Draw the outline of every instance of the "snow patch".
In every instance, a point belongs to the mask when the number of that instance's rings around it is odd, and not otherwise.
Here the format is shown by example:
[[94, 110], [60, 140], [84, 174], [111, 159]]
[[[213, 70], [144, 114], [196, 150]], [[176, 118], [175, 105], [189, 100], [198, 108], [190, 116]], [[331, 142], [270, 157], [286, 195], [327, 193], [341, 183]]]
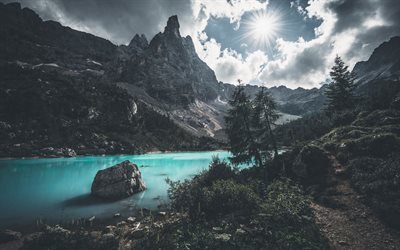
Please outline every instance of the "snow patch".
[[46, 64], [43, 63], [35, 65], [32, 67], [33, 69], [44, 66], [55, 67], [59, 68], [60, 66], [58, 64], [54, 63], [48, 63]]
[[87, 59], [87, 62], [100, 66], [102, 66], [102, 64], [96, 61], [89, 59]]
[[227, 104], [227, 102], [222, 100], [221, 99], [220, 95], [219, 94], [216, 101], [222, 104]]

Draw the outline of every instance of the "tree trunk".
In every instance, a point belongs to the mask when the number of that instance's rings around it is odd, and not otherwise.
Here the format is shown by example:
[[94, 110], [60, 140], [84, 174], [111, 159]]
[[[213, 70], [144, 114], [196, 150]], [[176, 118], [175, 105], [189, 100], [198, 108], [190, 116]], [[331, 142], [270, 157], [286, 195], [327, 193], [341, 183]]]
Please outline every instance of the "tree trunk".
[[274, 135], [272, 131], [271, 125], [269, 119], [269, 117], [267, 113], [265, 113], [266, 121], [267, 119], [267, 124], [270, 136], [271, 136], [272, 143], [274, 148], [274, 157], [275, 159], [278, 155], [278, 152], [277, 145]]

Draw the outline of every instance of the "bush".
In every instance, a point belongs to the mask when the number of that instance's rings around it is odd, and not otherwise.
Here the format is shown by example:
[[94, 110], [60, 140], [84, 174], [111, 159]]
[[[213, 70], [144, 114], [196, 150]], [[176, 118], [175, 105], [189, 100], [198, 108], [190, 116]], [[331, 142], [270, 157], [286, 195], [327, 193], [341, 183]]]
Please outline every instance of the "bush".
[[319, 228], [315, 225], [314, 220], [313, 213], [310, 207], [310, 197], [306, 196], [298, 185], [295, 185], [290, 179], [281, 179], [273, 182], [268, 188], [268, 194], [262, 205], [262, 211], [268, 216], [264, 222], [267, 226], [272, 234], [270, 240], [275, 244], [273, 248], [282, 249], [323, 249], [327, 247], [319, 232]]
[[199, 206], [201, 206], [201, 211], [205, 213], [206, 217], [214, 218], [221, 215], [228, 214], [234, 212], [239, 212], [249, 214], [256, 210], [259, 204], [260, 199], [254, 191], [249, 187], [245, 185], [237, 183], [232, 180], [221, 180], [216, 182], [210, 187], [203, 189], [203, 200], [200, 201]]
[[177, 211], [188, 212], [191, 218], [194, 219], [198, 218], [201, 214], [201, 209], [202, 205], [205, 201], [205, 194], [204, 196], [205, 189], [213, 185], [214, 182], [218, 180], [227, 180], [235, 177], [235, 171], [231, 168], [229, 164], [224, 161], [220, 161], [218, 158], [214, 158], [207, 171], [204, 171], [198, 175], [195, 176], [192, 180], [178, 181], [174, 182], [170, 180], [166, 180], [170, 186], [168, 193], [169, 197], [171, 201], [171, 208]]
[[395, 227], [400, 228], [400, 154], [390, 156], [386, 159], [380, 159], [368, 157], [364, 157], [356, 159], [350, 162], [349, 167], [352, 184], [358, 191], [366, 195], [367, 201], [375, 211], [377, 211], [386, 222]]
[[258, 182], [243, 184], [239, 183], [232, 179], [226, 180], [216, 180], [211, 186], [202, 187], [203, 195], [199, 191], [199, 199], [204, 201], [199, 208], [205, 216], [203, 220], [196, 220], [195, 224], [191, 218], [187, 219], [183, 218], [160, 229], [150, 230], [139, 244], [134, 246], [143, 249], [224, 249], [326, 249], [327, 245], [321, 236], [318, 228], [315, 224], [312, 211], [310, 207], [310, 198], [304, 194], [301, 188], [288, 179], [276, 180], [270, 184], [263, 200], [253, 189], [253, 184]]
[[203, 186], [198, 178], [191, 181], [177, 182], [170, 182], [169, 196], [171, 200], [171, 205], [174, 210], [188, 213], [191, 219], [198, 219], [203, 216], [207, 218], [214, 218], [220, 215], [238, 211], [245, 212], [251, 212], [256, 208], [259, 202], [259, 198], [255, 192], [248, 186], [236, 182], [232, 180], [218, 180], [210, 186]]
[[218, 157], [214, 157], [209, 167], [208, 171], [204, 171], [202, 174], [197, 177], [203, 186], [208, 186], [212, 185], [213, 182], [217, 180], [225, 180], [230, 179], [235, 177], [236, 173], [236, 171], [225, 161], [221, 161]]
[[301, 188], [288, 179], [283, 179], [272, 182], [268, 187], [268, 193], [266, 198], [263, 204], [263, 209], [267, 214], [272, 215], [271, 219], [276, 220], [280, 222], [285, 221], [285, 225], [295, 226], [300, 223], [301, 225], [305, 219], [308, 221], [312, 218], [312, 212], [309, 206], [310, 202], [309, 197], [305, 196]]
[[294, 174], [300, 181], [306, 185], [320, 184], [324, 184], [328, 169], [331, 165], [330, 160], [326, 152], [322, 149], [315, 145], [310, 145], [304, 146], [296, 158], [293, 164], [292, 170]]

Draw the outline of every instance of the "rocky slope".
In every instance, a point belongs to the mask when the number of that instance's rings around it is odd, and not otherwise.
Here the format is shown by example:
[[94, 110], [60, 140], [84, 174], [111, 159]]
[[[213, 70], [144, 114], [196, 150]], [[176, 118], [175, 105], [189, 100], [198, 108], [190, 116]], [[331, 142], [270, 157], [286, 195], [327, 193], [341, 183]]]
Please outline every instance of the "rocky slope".
[[393, 37], [388, 41], [383, 43], [378, 47], [374, 51], [370, 57], [367, 61], [358, 62], [354, 67], [353, 72], [357, 77], [357, 81], [361, 84], [364, 84], [370, 81], [377, 80], [389, 80], [400, 81], [400, 37]]
[[372, 109], [385, 109], [392, 105], [393, 100], [396, 99], [400, 100], [400, 42], [400, 37], [393, 37], [388, 41], [383, 43], [377, 48], [374, 51], [367, 61], [357, 63], [354, 68], [353, 71], [357, 78], [356, 82], [359, 86], [357, 90], [359, 94], [369, 97], [368, 106]]
[[[119, 47], [104, 39], [85, 33], [76, 31], [52, 21], [43, 21], [34, 12], [15, 3], [5, 5], [0, 2], [0, 32], [5, 35], [0, 36], [0, 127], [0, 157], [20, 156], [73, 156], [77, 154], [92, 154], [135, 153], [154, 150], [187, 150], [199, 147], [207, 148], [207, 139], [202, 139], [194, 136], [180, 127], [169, 117], [167, 112], [162, 112], [155, 106], [147, 103], [140, 91], [127, 92], [119, 86], [107, 75], [124, 48]], [[132, 57], [141, 51], [131, 43], [128, 51]]]
[[[124, 153], [141, 152], [151, 150], [170, 150], [202, 148], [208, 148], [211, 137], [224, 139], [223, 122], [228, 97], [217, 81], [214, 73], [197, 55], [191, 38], [180, 36], [178, 17], [172, 16], [168, 21], [165, 29], [148, 42], [144, 35], [135, 35], [128, 45], [117, 46], [106, 40], [87, 33], [77, 31], [53, 21], [43, 21], [35, 12], [16, 3], [6, 4], [0, 3], [0, 59], [1, 81], [0, 85], [1, 105], [0, 119], [2, 128], [1, 133], [1, 156], [56, 156], [82, 154]], [[231, 84], [227, 92], [234, 88]], [[176, 143], [182, 139], [184, 143]], [[248, 87], [254, 90], [258, 87]]]
[[217, 96], [217, 81], [214, 72], [197, 56], [191, 36], [181, 37], [179, 30], [179, 24], [177, 16], [171, 16], [168, 21], [164, 31], [157, 34], [150, 42], [147, 47], [145, 43], [134, 38], [128, 47], [131, 48], [133, 44], [139, 43], [144, 46], [137, 46], [143, 49], [140, 54], [140, 56], [132, 55], [130, 59], [124, 63], [122, 70], [122, 74], [116, 77], [123, 81], [128, 82], [137, 86], [143, 87], [150, 96], [160, 101], [177, 106], [184, 106], [194, 102], [197, 99], [203, 101], [214, 100]]

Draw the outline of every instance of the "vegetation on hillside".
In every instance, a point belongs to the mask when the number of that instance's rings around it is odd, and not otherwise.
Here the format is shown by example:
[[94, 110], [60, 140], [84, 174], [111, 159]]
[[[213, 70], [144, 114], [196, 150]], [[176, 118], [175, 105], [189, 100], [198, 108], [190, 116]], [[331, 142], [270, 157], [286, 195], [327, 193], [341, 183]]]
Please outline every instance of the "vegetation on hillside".
[[[316, 222], [314, 205], [317, 203], [327, 208], [345, 210], [354, 208], [344, 206], [340, 199], [346, 196], [339, 184], [348, 183], [364, 197], [362, 201], [373, 209], [386, 222], [392, 226], [399, 228], [400, 222], [400, 168], [400, 112], [396, 107], [398, 93], [394, 94], [392, 100], [386, 102], [385, 109], [375, 109], [369, 104], [371, 96], [363, 96], [361, 102], [355, 103], [351, 92], [353, 87], [344, 87], [349, 91], [345, 103], [339, 104], [344, 96], [334, 94], [343, 88], [339, 86], [330, 88], [331, 93], [328, 106], [330, 114], [323, 112], [307, 116], [272, 130], [271, 126], [276, 118], [275, 105], [269, 94], [262, 89], [252, 102], [244, 92], [243, 87], [239, 85], [234, 92], [230, 101], [231, 107], [226, 118], [230, 150], [233, 156], [230, 163], [214, 158], [208, 169], [188, 180], [175, 182], [169, 180], [170, 216], [162, 222], [156, 221], [151, 216], [142, 219], [150, 224], [139, 230], [130, 226], [124, 227], [116, 231], [119, 241], [108, 241], [105, 247], [112, 249], [126, 243], [126, 248], [155, 249], [326, 249], [330, 246]], [[333, 72], [334, 85], [343, 83], [343, 79], [348, 80], [347, 84], [352, 83], [349, 73], [341, 60], [337, 57]], [[286, 145], [291, 146], [287, 151], [279, 155], [269, 153], [276, 150], [277, 145]], [[239, 169], [239, 164], [248, 164], [249, 168]], [[345, 204], [354, 204], [350, 200]]]
[[184, 249], [188, 247], [192, 249], [323, 249], [327, 247], [319, 232], [318, 228], [314, 223], [313, 216], [310, 206], [310, 199], [297, 184], [286, 178], [278, 178], [268, 185], [263, 178], [258, 167], [254, 167], [240, 171], [234, 168], [228, 163], [215, 159], [210, 165], [209, 170], [197, 175], [193, 179], [182, 182], [170, 182], [171, 186], [169, 191], [172, 209], [177, 212], [189, 215], [176, 223], [171, 224], [164, 228], [149, 233], [143, 240], [138, 243], [139, 247], [154, 249]]

